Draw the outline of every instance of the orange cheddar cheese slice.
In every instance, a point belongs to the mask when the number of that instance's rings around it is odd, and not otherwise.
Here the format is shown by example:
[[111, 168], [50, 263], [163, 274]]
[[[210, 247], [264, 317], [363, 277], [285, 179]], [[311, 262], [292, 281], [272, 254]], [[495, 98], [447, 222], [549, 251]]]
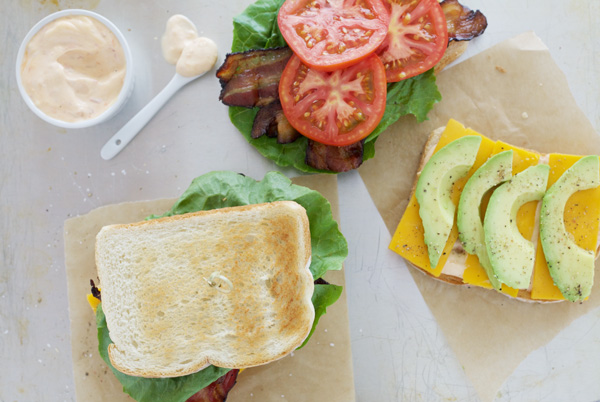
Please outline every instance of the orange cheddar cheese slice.
[[468, 284], [485, 288], [492, 289], [492, 286], [486, 273], [484, 269], [481, 265], [477, 256], [469, 253], [465, 262], [465, 269], [463, 273], [463, 282]]
[[[424, 239], [424, 231], [421, 219], [419, 215], [419, 204], [413, 194], [397, 228], [390, 244], [389, 248], [399, 254], [407, 260], [435, 277], [439, 276], [458, 237], [458, 230], [455, 222], [452, 229], [441, 257], [436, 267], [431, 267]], [[459, 138], [470, 135], [476, 135], [481, 137], [482, 141], [474, 164], [466, 177], [456, 182], [452, 194], [452, 200], [455, 206], [457, 205], [463, 188], [468, 179], [488, 158], [492, 151], [494, 145], [493, 141], [470, 129], [466, 128], [455, 120], [450, 120], [447, 125], [435, 149], [434, 153], [451, 142]]]
[[91, 294], [87, 294], [87, 299], [88, 303], [94, 312], [95, 313], [96, 313], [98, 305], [99, 305], [101, 301], [90, 293]]
[[[575, 242], [578, 246], [595, 253], [597, 245], [600, 215], [600, 187], [579, 191], [572, 195], [566, 204], [564, 213], [565, 229], [572, 235]], [[541, 300], [564, 300], [563, 296], [552, 280], [542, 250], [541, 241], [538, 236], [538, 246], [533, 278], [532, 299]], [[550, 172], [548, 182], [548, 189], [558, 180], [565, 171], [581, 158], [581, 156], [550, 154], [549, 158]]]

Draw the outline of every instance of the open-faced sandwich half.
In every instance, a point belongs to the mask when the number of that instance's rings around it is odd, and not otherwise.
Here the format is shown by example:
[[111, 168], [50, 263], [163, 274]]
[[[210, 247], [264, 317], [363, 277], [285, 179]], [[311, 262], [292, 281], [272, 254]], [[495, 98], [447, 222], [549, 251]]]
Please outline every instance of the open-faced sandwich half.
[[594, 261], [598, 254], [600, 210], [600, 169], [598, 155], [578, 156], [555, 153], [545, 154], [489, 139], [451, 119], [446, 127], [434, 131], [425, 146], [410, 200], [393, 237], [390, 248], [423, 272], [445, 282], [489, 288], [522, 300], [544, 302], [565, 300], [582, 302], [590, 295], [594, 277]]

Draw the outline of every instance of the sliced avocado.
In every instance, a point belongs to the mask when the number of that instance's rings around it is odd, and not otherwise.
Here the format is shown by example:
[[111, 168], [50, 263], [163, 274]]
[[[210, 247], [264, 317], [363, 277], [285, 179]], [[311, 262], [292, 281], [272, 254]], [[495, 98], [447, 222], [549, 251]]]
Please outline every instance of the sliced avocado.
[[550, 169], [548, 165], [536, 165], [528, 168], [497, 188], [492, 194], [485, 214], [484, 223], [485, 242], [489, 259], [494, 273], [499, 281], [515, 289], [527, 289], [530, 283], [535, 261], [535, 249], [531, 240], [523, 237], [519, 231], [517, 224], [517, 214], [521, 206], [528, 202], [541, 200], [546, 190], [548, 177]]
[[482, 221], [480, 210], [483, 197], [491, 189], [512, 176], [512, 168], [513, 150], [508, 150], [495, 155], [486, 161], [473, 175], [467, 182], [462, 192], [458, 206], [457, 223], [460, 240], [464, 248], [468, 253], [477, 255], [494, 289], [500, 289], [501, 284], [495, 276], [488, 258]]
[[417, 183], [415, 195], [419, 204], [419, 214], [423, 222], [425, 243], [428, 249], [429, 260], [432, 268], [436, 267], [448, 238], [454, 222], [455, 208], [451, 198], [452, 190], [455, 182], [466, 175], [475, 161], [481, 141], [481, 136], [466, 136], [453, 141], [442, 148], [431, 157], [422, 170]]
[[566, 231], [564, 220], [564, 211], [566, 203], [574, 192], [594, 188], [600, 184], [598, 155], [584, 157], [571, 166], [543, 196], [540, 220], [540, 233], [541, 243], [551, 276], [564, 297], [571, 301], [581, 301], [590, 295], [593, 282], [595, 253], [580, 247], [575, 243], [572, 235]]

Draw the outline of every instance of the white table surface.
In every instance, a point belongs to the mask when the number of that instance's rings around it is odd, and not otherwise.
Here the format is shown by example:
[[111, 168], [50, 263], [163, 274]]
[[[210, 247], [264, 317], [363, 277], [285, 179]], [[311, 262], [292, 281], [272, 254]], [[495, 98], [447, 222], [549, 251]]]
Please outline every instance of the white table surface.
[[[282, 170], [258, 154], [230, 124], [225, 106], [218, 102], [219, 84], [211, 73], [180, 91], [121, 154], [109, 162], [100, 159], [100, 147], [169, 81], [175, 69], [161, 58], [159, 39], [169, 15], [183, 13], [197, 25], [201, 34], [215, 39], [223, 55], [231, 46], [233, 16], [241, 12], [251, 0], [124, 1], [98, 0], [2, 0], [0, 30], [0, 401], [74, 401], [69, 325], [63, 250], [63, 220], [111, 203], [179, 196], [194, 177], [212, 170], [227, 169], [260, 178], [269, 170]], [[351, 249], [345, 264], [357, 401], [475, 401], [479, 400], [417, 290], [403, 262], [387, 249], [390, 237], [357, 172], [339, 175], [341, 226]], [[117, 117], [93, 129], [61, 130], [45, 123], [28, 110], [18, 92], [13, 69], [18, 46], [30, 27], [44, 16], [63, 8], [89, 8], [107, 17], [121, 29], [131, 45], [135, 61], [136, 85], [132, 98]], [[566, 74], [574, 97], [598, 132], [600, 126], [600, 2], [584, 0], [508, 0], [500, 1], [464, 0], [469, 7], [482, 9], [490, 22], [485, 35], [472, 43], [464, 57], [473, 55], [503, 40], [532, 29], [547, 44], [553, 57]], [[499, 390], [497, 401], [590, 401], [600, 399], [600, 311], [594, 311], [576, 321], [549, 344], [531, 354]], [[283, 170], [289, 177], [298, 174], [290, 170]]]

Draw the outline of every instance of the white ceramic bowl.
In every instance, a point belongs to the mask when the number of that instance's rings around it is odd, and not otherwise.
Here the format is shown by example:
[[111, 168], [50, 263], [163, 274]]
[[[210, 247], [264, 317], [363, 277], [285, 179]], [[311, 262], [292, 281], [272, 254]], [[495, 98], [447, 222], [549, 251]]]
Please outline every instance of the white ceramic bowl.
[[[18, 51], [16, 62], [16, 77], [19, 90], [27, 106], [39, 117], [49, 123], [56, 126], [66, 128], [82, 128], [89, 127], [104, 122], [116, 114], [123, 106], [129, 98], [133, 90], [134, 82], [132, 56], [129, 46], [125, 38], [116, 26], [106, 18], [96, 13], [87, 10], [77, 9], [69, 9], [57, 12], [47, 16], [34, 25], [25, 37]], [[43, 27], [52, 21], [68, 15], [82, 15], [94, 18], [102, 23], [115, 35], [123, 49], [126, 61], [126, 72], [124, 82], [120, 92], [115, 102], [106, 110], [98, 116], [90, 119], [74, 122], [68, 122], [51, 117], [46, 114], [36, 106], [24, 88], [21, 81], [21, 68], [25, 51], [28, 44], [35, 34]]]

